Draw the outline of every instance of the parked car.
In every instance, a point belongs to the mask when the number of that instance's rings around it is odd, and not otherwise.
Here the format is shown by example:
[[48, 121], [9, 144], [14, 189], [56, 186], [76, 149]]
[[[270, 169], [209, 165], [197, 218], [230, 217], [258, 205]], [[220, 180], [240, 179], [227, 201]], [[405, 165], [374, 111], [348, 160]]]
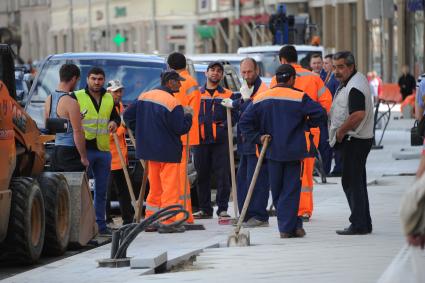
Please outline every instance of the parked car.
[[[240, 47], [236, 53], [243, 55], [247, 55], [251, 56], [258, 55], [263, 55], [263, 63], [265, 71], [265, 77], [272, 77], [275, 73], [275, 71], [280, 64], [279, 56], [279, 52], [282, 47], [281, 45], [269, 45], [265, 46]], [[294, 45], [297, 51], [298, 55], [298, 62], [300, 62], [307, 56], [312, 52], [316, 53], [320, 53], [324, 56], [324, 50], [323, 46], [299, 45]]]
[[[62, 64], [67, 63], [73, 63], [80, 67], [81, 73], [81, 77], [77, 89], [86, 87], [86, 79], [89, 69], [95, 66], [100, 67], [105, 71], [106, 77], [105, 83], [113, 79], [120, 79], [125, 87], [123, 99], [123, 104], [127, 105], [136, 99], [140, 93], [150, 90], [160, 85], [160, 73], [167, 68], [164, 58], [155, 55], [135, 54], [113, 53], [67, 53], [48, 56], [42, 63], [39, 68], [30, 92], [26, 110], [35, 121], [40, 129], [44, 129], [44, 107], [47, 96], [53, 92], [59, 83], [59, 70]], [[139, 161], [135, 157], [135, 150], [128, 138], [128, 154], [130, 173], [136, 192], [140, 187], [143, 171]], [[196, 173], [193, 165], [190, 162], [189, 167], [190, 183], [193, 187], [196, 177]], [[47, 144], [45, 148], [52, 148], [53, 144]], [[110, 206], [116, 207], [117, 203], [113, 202]]]
[[209, 54], [204, 54], [188, 55], [188, 59], [189, 58], [196, 63], [207, 63], [218, 60], [226, 63], [232, 65], [235, 69], [240, 78], [240, 63], [243, 59], [247, 57], [251, 57], [256, 60], [259, 68], [260, 75], [261, 79], [274, 76], [274, 69], [272, 74], [265, 67], [270, 63], [266, 60], [269, 60], [269, 58], [261, 54], [244, 54], [208, 53]]

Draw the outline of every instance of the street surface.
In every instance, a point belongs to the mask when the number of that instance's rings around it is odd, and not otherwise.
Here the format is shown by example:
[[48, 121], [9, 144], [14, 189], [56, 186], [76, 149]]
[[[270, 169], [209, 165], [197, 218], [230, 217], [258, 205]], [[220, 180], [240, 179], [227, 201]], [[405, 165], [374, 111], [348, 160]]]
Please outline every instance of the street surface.
[[[398, 212], [400, 198], [404, 190], [413, 182], [416, 169], [419, 161], [420, 147], [410, 147], [410, 130], [414, 120], [392, 119], [383, 140], [384, 149], [371, 151], [367, 166], [370, 202], [373, 225], [373, 233], [365, 236], [339, 236], [334, 231], [348, 226], [349, 208], [340, 184], [340, 178], [328, 178], [328, 184], [317, 184], [314, 191], [315, 209], [311, 221], [304, 226], [307, 233], [306, 238], [296, 239], [280, 239], [275, 216], [270, 219], [270, 227], [250, 229], [252, 247], [228, 248], [224, 246], [233, 227], [217, 225], [217, 219], [198, 221], [206, 226], [206, 231], [188, 231], [182, 234], [174, 234], [160, 235], [156, 233], [141, 233], [130, 247], [127, 254], [135, 258], [167, 251], [169, 259], [187, 251], [201, 249], [219, 242], [220, 248], [205, 249], [196, 258], [195, 262], [168, 273], [143, 275], [151, 272], [145, 269], [131, 269], [127, 267], [117, 269], [105, 268], [98, 268], [96, 260], [109, 257], [110, 244], [16, 275], [1, 282], [149, 282], [316, 282], [357, 282], [375, 282], [404, 244]], [[393, 153], [402, 153], [401, 149], [410, 154], [416, 155], [417, 159], [395, 160]], [[230, 206], [229, 213], [234, 210]]]

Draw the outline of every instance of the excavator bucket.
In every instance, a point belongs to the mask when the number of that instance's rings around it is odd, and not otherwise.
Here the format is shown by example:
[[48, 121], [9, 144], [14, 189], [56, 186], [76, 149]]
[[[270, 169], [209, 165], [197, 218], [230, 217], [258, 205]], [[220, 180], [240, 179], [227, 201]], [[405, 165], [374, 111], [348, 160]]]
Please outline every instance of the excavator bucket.
[[70, 241], [70, 245], [74, 247], [79, 247], [84, 246], [98, 234], [98, 228], [95, 219], [95, 212], [93, 204], [93, 201], [90, 190], [87, 176], [85, 172], [60, 172], [64, 175], [68, 182], [71, 200], [71, 220]]

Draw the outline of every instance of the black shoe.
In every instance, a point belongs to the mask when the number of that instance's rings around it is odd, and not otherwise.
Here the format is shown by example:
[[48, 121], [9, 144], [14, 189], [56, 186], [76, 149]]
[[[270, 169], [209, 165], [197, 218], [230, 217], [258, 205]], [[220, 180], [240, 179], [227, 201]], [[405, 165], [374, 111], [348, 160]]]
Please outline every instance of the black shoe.
[[336, 233], [339, 235], [364, 235], [370, 233], [368, 230], [356, 229], [352, 226], [349, 226], [349, 227], [342, 230], [336, 230]]
[[292, 233], [281, 232], [280, 234], [280, 238], [293, 238], [294, 236], [294, 234]]
[[104, 229], [100, 231], [99, 230], [99, 235], [105, 237], [112, 237], [112, 230], [110, 228], [106, 228]]
[[212, 214], [209, 214], [203, 211], [204, 210], [200, 210], [197, 212], [192, 214], [194, 219], [211, 219], [213, 218]]
[[306, 234], [305, 230], [302, 228], [298, 228], [295, 230], [295, 234], [294, 232], [293, 237], [296, 237], [301, 238], [305, 236]]
[[335, 171], [331, 172], [326, 176], [331, 177], [342, 177], [342, 172], [333, 172]]

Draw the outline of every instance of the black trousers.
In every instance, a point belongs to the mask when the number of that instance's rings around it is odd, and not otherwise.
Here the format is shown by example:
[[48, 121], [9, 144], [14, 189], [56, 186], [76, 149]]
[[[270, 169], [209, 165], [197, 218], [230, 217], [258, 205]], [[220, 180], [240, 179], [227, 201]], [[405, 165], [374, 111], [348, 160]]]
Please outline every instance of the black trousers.
[[217, 188], [216, 201], [218, 208], [217, 215], [222, 211], [227, 211], [230, 193], [230, 170], [228, 144], [226, 143], [222, 143], [220, 144], [213, 144], [199, 145], [194, 147], [194, 163], [197, 173], [197, 189], [199, 205], [199, 209], [202, 210], [208, 214], [212, 215], [213, 209], [211, 202], [211, 175], [214, 173]]
[[54, 146], [53, 152], [51, 158], [51, 167], [53, 171], [60, 172], [82, 172], [86, 170], [85, 166], [81, 162], [81, 158], [77, 149], [75, 146]]
[[342, 157], [342, 184], [351, 212], [349, 219], [354, 229], [371, 232], [372, 230], [372, 223], [370, 213], [367, 188], [366, 169], [366, 161], [372, 145], [373, 139], [363, 139], [351, 138], [350, 140], [345, 139], [340, 146]]
[[110, 217], [110, 201], [112, 192], [114, 192], [117, 197], [119, 202], [121, 215], [123, 220], [123, 224], [128, 224], [133, 222], [133, 214], [134, 216], [133, 209], [131, 203], [131, 198], [127, 186], [123, 169], [117, 170], [111, 170], [108, 181], [107, 200], [107, 217]]

